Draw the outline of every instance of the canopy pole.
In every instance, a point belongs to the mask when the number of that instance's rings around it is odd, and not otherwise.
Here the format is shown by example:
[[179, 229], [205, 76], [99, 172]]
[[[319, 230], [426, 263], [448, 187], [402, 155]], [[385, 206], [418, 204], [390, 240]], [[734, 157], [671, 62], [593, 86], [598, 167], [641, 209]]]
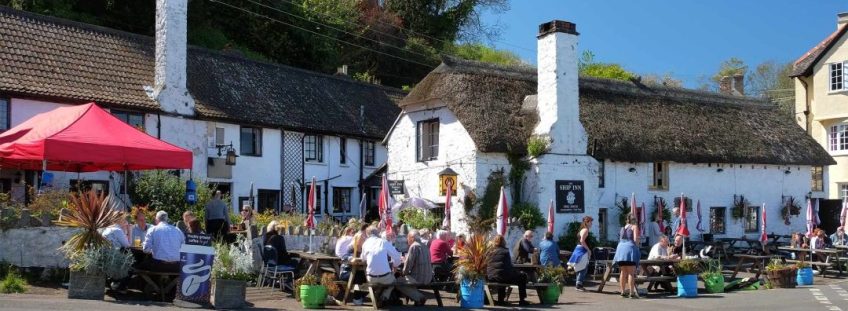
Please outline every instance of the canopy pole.
[[[38, 174], [35, 174], [36, 190], [36, 194], [40, 194], [41, 192], [41, 186]], [[42, 175], [47, 169], [47, 161], [48, 160], [44, 159], [42, 161]]]
[[[128, 199], [129, 196], [128, 191], [128, 174], [126, 169], [125, 167], [123, 179], [124, 187], [124, 196]], [[129, 210], [130, 207], [129, 206], [126, 201], [122, 200], [126, 204], [124, 204], [126, 209]]]

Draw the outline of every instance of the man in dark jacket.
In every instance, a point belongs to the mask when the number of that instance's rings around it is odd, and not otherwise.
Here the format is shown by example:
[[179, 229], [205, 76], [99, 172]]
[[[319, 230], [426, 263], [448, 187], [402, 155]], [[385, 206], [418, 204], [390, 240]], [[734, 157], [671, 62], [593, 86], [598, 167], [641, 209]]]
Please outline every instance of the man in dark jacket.
[[[495, 247], [488, 257], [487, 270], [487, 280], [492, 282], [517, 285], [519, 289], [520, 306], [530, 304], [525, 300], [527, 295], [526, 290], [527, 276], [523, 273], [516, 271], [513, 267], [509, 251], [506, 247], [504, 236], [499, 235], [494, 238], [493, 242]], [[498, 289], [498, 300], [497, 304], [504, 304], [505, 292], [506, 288], [502, 287]]]

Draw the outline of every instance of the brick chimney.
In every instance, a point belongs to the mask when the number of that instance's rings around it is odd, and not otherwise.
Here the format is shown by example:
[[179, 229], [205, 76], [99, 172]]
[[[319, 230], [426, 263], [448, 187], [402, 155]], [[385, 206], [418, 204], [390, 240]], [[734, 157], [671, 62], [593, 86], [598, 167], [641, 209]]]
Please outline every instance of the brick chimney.
[[534, 134], [549, 137], [550, 141], [549, 153], [560, 154], [585, 154], [587, 149], [587, 136], [579, 118], [578, 58], [577, 52], [578, 34], [575, 24], [565, 21], [554, 20], [539, 26], [537, 57], [538, 75], [537, 94], [537, 105], [536, 109], [539, 116], [539, 121], [534, 129]]
[[837, 14], [837, 29], [848, 23], [848, 12], [842, 12]]
[[195, 104], [186, 87], [187, 73], [186, 69], [187, 57], [187, 0], [156, 0], [156, 6], [155, 37], [156, 41], [155, 52], [155, 72], [154, 85], [152, 97], [158, 102], [164, 112], [187, 116], [193, 116], [195, 112]]
[[727, 95], [744, 96], [744, 75], [740, 74], [737, 74], [733, 76], [724, 76], [720, 79], [719, 84], [719, 93]]
[[742, 74], [737, 74], [733, 76], [733, 90], [735, 91], [735, 95], [743, 96], [745, 95], [744, 88], [744, 75]]

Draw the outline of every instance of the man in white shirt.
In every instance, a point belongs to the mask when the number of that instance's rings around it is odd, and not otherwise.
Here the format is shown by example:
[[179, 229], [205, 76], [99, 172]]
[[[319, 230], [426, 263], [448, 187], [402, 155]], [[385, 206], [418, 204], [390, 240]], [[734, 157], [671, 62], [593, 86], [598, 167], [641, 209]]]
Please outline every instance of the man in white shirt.
[[[367, 231], [369, 237], [363, 244], [360, 258], [366, 262], [366, 271], [367, 281], [372, 284], [389, 285], [382, 293], [381, 297], [384, 302], [391, 297], [391, 292], [396, 280], [393, 273], [395, 268], [402, 264], [401, 255], [390, 242], [379, 237], [380, 233], [378, 227], [370, 226]], [[419, 297], [420, 293], [415, 288], [403, 286], [397, 286], [398, 290], [409, 297]]]
[[337, 240], [335, 247], [335, 255], [345, 261], [351, 254], [351, 249], [353, 238], [354, 228], [350, 227], [346, 227], [344, 231], [344, 235]]
[[[659, 235], [659, 242], [652, 246], [648, 256], [648, 260], [672, 259], [668, 252], [669, 246], [669, 242], [668, 237], [664, 235]], [[670, 273], [670, 266], [651, 266], [648, 271], [649, 275], [662, 275]], [[670, 282], [651, 282], [648, 286], [648, 291], [652, 291], [652, 287], [656, 289], [660, 285], [666, 291], [670, 290], [671, 286]]]
[[183, 233], [177, 228], [168, 223], [168, 214], [162, 210], [156, 213], [155, 219], [156, 225], [148, 230], [143, 245], [143, 252], [152, 254], [152, 264], [147, 267], [151, 270], [174, 272], [179, 272], [180, 249], [185, 240]]
[[112, 225], [104, 229], [101, 234], [105, 239], [111, 243], [112, 247], [117, 248], [126, 248], [131, 247], [126, 233], [123, 228], [127, 227], [127, 222], [125, 218], [121, 217], [118, 223]]

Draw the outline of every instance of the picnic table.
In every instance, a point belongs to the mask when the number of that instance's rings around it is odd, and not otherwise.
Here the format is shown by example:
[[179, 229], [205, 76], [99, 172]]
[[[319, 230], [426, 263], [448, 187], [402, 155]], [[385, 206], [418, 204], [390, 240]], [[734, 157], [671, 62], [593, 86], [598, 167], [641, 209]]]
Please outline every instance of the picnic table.
[[341, 259], [335, 256], [323, 254], [298, 251], [289, 251], [289, 253], [301, 258], [300, 265], [308, 264], [309, 266], [304, 275], [314, 274], [319, 276], [322, 269], [322, 264], [325, 264], [331, 267], [334, 273], [340, 272], [340, 267]]
[[761, 245], [759, 240], [755, 239], [750, 239], [746, 237], [739, 238], [719, 238], [715, 240], [722, 243], [726, 243], [729, 249], [737, 249], [736, 244], [739, 242], [744, 242], [748, 244], [748, 249], [752, 249], [757, 248]]
[[[649, 266], [665, 266], [672, 265], [680, 260], [678, 259], [655, 259], [653, 260], [639, 260], [639, 271], [636, 280], [637, 283], [648, 282], [656, 282], [671, 281], [676, 279], [676, 276], [647, 276], [647, 270]], [[614, 262], [611, 260], [598, 260], [597, 262], [606, 266], [603, 278], [601, 280], [597, 292], [602, 292], [605, 285], [611, 277], [611, 273]]]
[[[809, 264], [818, 267], [820, 270], [823, 277], [826, 271], [826, 268], [832, 266], [831, 257], [836, 264], [838, 273], [841, 277], [843, 273], [843, 268], [841, 264], [838, 264], [844, 259], [841, 255], [848, 247], [841, 247], [822, 249], [816, 249], [814, 250], [806, 248], [797, 248], [781, 246], [777, 248], [780, 250], [795, 253], [798, 260], [787, 260], [787, 262], [794, 262], [805, 261]], [[815, 254], [824, 254], [825, 258], [824, 262], [810, 260], [806, 261], [807, 254], [811, 252]]]
[[733, 256], [737, 258], [737, 264], [732, 275], [731, 274], [731, 279], [735, 278], [739, 271], [746, 261], [751, 261], [755, 270], [755, 278], [759, 278], [765, 268], [765, 261], [777, 257], [772, 255], [763, 255], [741, 254], [736, 254]]

